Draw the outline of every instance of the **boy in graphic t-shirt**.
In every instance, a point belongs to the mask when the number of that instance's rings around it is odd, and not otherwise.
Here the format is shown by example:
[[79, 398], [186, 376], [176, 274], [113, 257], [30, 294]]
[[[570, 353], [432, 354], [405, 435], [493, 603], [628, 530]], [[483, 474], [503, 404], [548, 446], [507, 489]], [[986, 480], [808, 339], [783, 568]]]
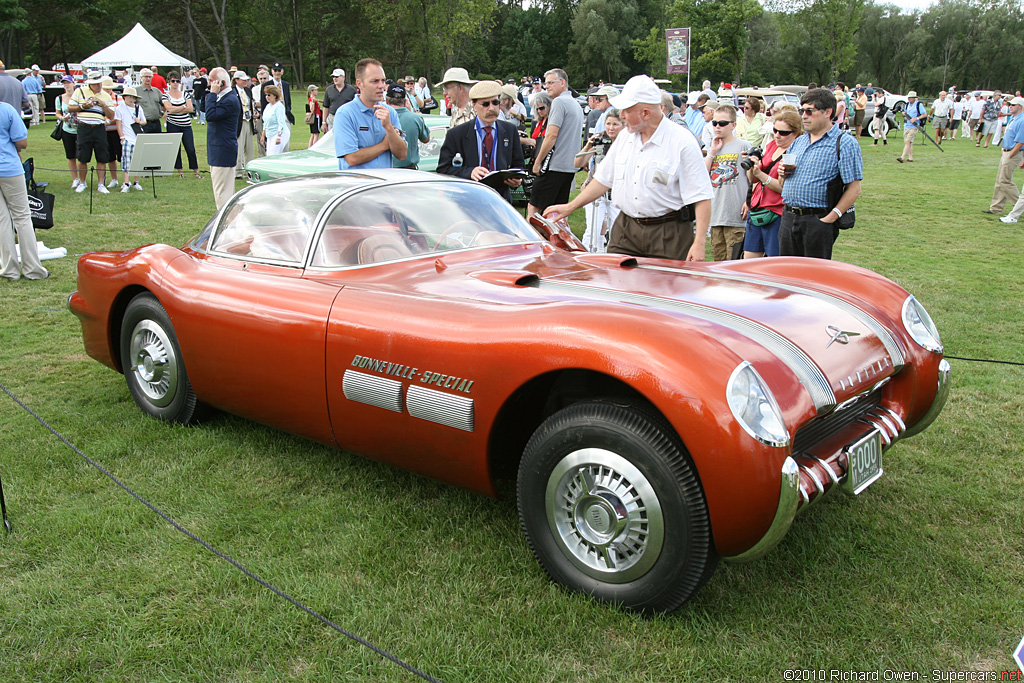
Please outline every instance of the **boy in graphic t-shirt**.
[[746, 220], [748, 209], [747, 200], [749, 181], [746, 171], [740, 165], [745, 155], [752, 147], [750, 143], [735, 137], [737, 109], [727, 104], [721, 104], [715, 109], [709, 124], [712, 129], [712, 137], [705, 163], [710, 174], [713, 194], [711, 206], [710, 234], [714, 261], [730, 260], [736, 246], [744, 241]]

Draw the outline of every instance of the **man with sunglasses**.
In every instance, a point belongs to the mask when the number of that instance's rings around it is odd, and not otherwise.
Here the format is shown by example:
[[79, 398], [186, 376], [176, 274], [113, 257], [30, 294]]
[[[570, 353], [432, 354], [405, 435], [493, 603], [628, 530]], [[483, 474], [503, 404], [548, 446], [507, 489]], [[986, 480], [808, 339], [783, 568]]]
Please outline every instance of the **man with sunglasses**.
[[[835, 223], [845, 212], [851, 209], [860, 193], [863, 170], [860, 146], [852, 137], [842, 132], [833, 120], [836, 104], [835, 94], [825, 88], [814, 88], [800, 97], [802, 122], [805, 133], [790, 145], [788, 152], [795, 160], [795, 171], [787, 173], [784, 166], [779, 172], [784, 207], [779, 236], [781, 256], [802, 256], [831, 259], [833, 245], [840, 231]], [[837, 175], [841, 177], [845, 190], [836, 205], [829, 205], [827, 186]]]
[[[478, 181], [493, 171], [523, 168], [524, 160], [518, 132], [514, 124], [499, 119], [501, 88], [495, 81], [480, 81], [469, 90], [469, 97], [476, 116], [473, 120], [448, 129], [438, 160], [437, 172]], [[496, 188], [506, 201], [511, 202], [511, 188], [518, 187], [522, 181], [518, 178], [509, 178]]]
[[627, 129], [621, 132], [585, 188], [569, 203], [550, 206], [543, 214], [552, 219], [563, 218], [611, 190], [613, 203], [621, 212], [614, 222], [608, 252], [680, 260], [704, 261], [706, 237], [711, 215], [712, 187], [698, 143], [694, 135], [664, 118], [661, 108], [661, 91], [649, 76], [641, 75], [629, 79], [620, 95], [611, 99], [611, 105], [619, 110]]

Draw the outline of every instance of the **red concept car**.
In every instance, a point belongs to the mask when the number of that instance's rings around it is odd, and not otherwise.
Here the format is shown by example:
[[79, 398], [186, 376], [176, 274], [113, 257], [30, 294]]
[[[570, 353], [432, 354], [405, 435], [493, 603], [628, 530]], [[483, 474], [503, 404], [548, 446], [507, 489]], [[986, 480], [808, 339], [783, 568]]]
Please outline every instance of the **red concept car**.
[[189, 423], [209, 406], [463, 487], [495, 495], [495, 479], [505, 471], [515, 476], [522, 527], [539, 563], [555, 581], [605, 601], [645, 612], [671, 611], [692, 596], [711, 575], [719, 559], [746, 561], [761, 557], [784, 537], [797, 514], [838, 489], [856, 496], [883, 474], [882, 456], [893, 443], [925, 429], [942, 410], [951, 381], [936, 326], [916, 298], [881, 275], [840, 262], [780, 257], [722, 263], [690, 263], [585, 252], [565, 228], [539, 221], [533, 227], [483, 184], [413, 171], [316, 174], [267, 182], [242, 190], [183, 248], [155, 244], [125, 252], [82, 255], [70, 308], [79, 318], [88, 355], [122, 373], [139, 408], [159, 419]]

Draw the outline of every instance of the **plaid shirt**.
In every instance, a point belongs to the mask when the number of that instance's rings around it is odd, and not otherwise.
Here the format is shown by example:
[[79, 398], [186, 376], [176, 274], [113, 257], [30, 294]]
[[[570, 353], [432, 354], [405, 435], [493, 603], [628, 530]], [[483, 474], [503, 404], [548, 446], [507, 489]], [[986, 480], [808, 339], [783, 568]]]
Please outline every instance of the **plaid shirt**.
[[[782, 195], [785, 205], [803, 208], [828, 208], [827, 183], [839, 173], [846, 184], [863, 178], [863, 166], [860, 146], [851, 135], [846, 135], [835, 124], [827, 133], [813, 143], [810, 142], [810, 135], [806, 133], [798, 137], [786, 151], [796, 155], [796, 172], [785, 180]], [[842, 138], [840, 145], [840, 158], [836, 157], [836, 140], [841, 134]]]

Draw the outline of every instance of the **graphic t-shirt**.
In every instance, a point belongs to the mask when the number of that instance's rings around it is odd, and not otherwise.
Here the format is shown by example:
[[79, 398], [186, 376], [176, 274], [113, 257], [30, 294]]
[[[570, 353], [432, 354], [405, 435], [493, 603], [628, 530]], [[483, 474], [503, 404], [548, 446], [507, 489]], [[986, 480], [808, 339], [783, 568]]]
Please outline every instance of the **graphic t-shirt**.
[[730, 226], [741, 227], [745, 226], [745, 221], [741, 216], [741, 209], [746, 200], [749, 186], [749, 180], [745, 170], [740, 166], [741, 155], [752, 148], [751, 144], [745, 140], [737, 139], [725, 145], [714, 157], [711, 164], [711, 181], [713, 194], [710, 226]]

